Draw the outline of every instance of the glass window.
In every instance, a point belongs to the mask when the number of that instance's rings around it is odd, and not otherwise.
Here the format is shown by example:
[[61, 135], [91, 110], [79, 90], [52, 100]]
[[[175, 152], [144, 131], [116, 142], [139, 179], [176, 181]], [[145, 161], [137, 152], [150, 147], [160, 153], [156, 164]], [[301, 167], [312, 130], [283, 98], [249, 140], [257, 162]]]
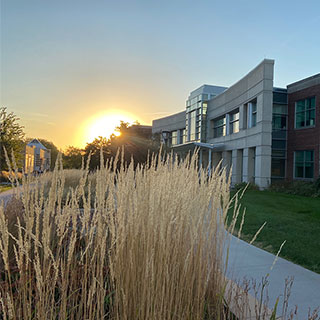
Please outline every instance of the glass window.
[[297, 128], [310, 127], [315, 125], [315, 97], [310, 97], [312, 98], [309, 98], [297, 101], [295, 107], [295, 127]]
[[285, 158], [286, 156], [286, 150], [276, 149], [272, 149], [272, 158]]
[[185, 134], [186, 130], [185, 129], [181, 129], [180, 132], [180, 144], [186, 143], [185, 142]]
[[275, 149], [286, 149], [286, 140], [274, 140], [273, 138], [272, 143], [272, 148]]
[[229, 121], [230, 127], [229, 125], [230, 134], [239, 132], [239, 109], [237, 109], [237, 110], [229, 115]]
[[173, 145], [177, 145], [177, 131], [172, 131], [171, 134], [171, 144]]
[[223, 117], [213, 120], [213, 137], [215, 138], [219, 137], [227, 135], [226, 134], [226, 118], [224, 115]]
[[195, 110], [190, 113], [190, 141], [194, 141], [196, 138], [196, 110]]
[[272, 129], [275, 130], [286, 130], [287, 128], [287, 116], [285, 115], [277, 114], [273, 114], [272, 123]]
[[273, 104], [273, 113], [280, 114], [287, 114], [287, 105], [275, 104]]
[[285, 166], [286, 160], [284, 159], [272, 159], [271, 168], [271, 176], [274, 177], [281, 178], [285, 177]]
[[312, 150], [308, 150], [304, 151], [296, 151], [294, 154], [295, 166], [294, 171], [295, 169], [295, 178], [301, 178], [312, 179], [314, 176], [314, 151]]
[[252, 127], [256, 126], [257, 118], [257, 105], [256, 103], [252, 103], [252, 120], [251, 127]]
[[248, 127], [250, 128], [256, 126], [257, 120], [257, 104], [256, 100], [249, 102], [248, 105]]

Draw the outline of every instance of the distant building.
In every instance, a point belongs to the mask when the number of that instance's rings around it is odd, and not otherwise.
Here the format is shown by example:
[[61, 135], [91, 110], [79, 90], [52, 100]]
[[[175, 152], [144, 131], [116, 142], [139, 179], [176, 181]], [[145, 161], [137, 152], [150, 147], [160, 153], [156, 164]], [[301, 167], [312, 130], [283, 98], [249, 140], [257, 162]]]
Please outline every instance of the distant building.
[[319, 178], [320, 128], [320, 74], [311, 77], [291, 84], [284, 88], [277, 88], [273, 86], [274, 71], [274, 61], [265, 59], [245, 76], [229, 88], [208, 85], [204, 85], [190, 93], [184, 111], [153, 121], [152, 129], [153, 133], [160, 133], [164, 143], [171, 147], [174, 151], [182, 155], [199, 148], [199, 162], [204, 167], [208, 167], [209, 171], [221, 162], [227, 169], [232, 167], [232, 185], [243, 182], [251, 182], [256, 184], [261, 188], [266, 188], [273, 181], [287, 179], [313, 180]]
[[152, 135], [152, 126], [136, 124], [134, 124], [128, 128], [128, 131], [132, 134], [149, 139], [151, 139]]
[[26, 145], [25, 152], [25, 172], [28, 173], [41, 173], [50, 169], [51, 161], [51, 150], [46, 148], [39, 140], [35, 139], [34, 139]]

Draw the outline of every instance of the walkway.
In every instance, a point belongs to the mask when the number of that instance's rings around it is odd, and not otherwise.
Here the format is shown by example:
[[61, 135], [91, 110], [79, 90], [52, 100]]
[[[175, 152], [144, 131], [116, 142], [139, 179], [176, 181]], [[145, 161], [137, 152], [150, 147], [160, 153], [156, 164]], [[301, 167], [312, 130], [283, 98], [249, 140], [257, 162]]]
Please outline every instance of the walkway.
[[4, 191], [0, 193], [0, 204], [3, 200], [4, 202], [4, 204], [6, 204], [10, 198], [15, 194], [13, 193], [18, 191], [14, 188], [11, 188], [11, 189]]
[[284, 288], [286, 278], [294, 277], [294, 280], [289, 300], [288, 311], [293, 310], [298, 306], [298, 319], [307, 319], [308, 312], [310, 307], [311, 312], [320, 306], [320, 274], [315, 273], [293, 263], [281, 258], [278, 259], [272, 270], [270, 270], [275, 258], [274, 255], [236, 238], [232, 237], [230, 245], [229, 259], [227, 277], [234, 280], [246, 278], [249, 279], [254, 279], [257, 283], [261, 283], [262, 278], [269, 273], [270, 275], [268, 279], [269, 283], [268, 290], [268, 295], [270, 300], [269, 305], [270, 309], [274, 307], [277, 297], [280, 296], [277, 314], [281, 314], [282, 308]]

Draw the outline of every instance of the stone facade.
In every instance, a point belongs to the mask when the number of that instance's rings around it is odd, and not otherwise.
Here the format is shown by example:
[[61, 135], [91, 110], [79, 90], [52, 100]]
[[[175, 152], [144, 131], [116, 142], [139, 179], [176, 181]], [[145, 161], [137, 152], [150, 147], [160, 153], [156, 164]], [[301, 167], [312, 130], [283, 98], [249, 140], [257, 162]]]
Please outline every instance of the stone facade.
[[[312, 176], [316, 179], [319, 175], [320, 107], [320, 75], [309, 78], [290, 85], [286, 88], [277, 88], [273, 87], [274, 71], [274, 60], [265, 59], [244, 77], [229, 88], [205, 85], [191, 92], [188, 98], [185, 111], [153, 121], [152, 132], [161, 134], [163, 142], [169, 145], [177, 152], [183, 154], [199, 147], [199, 161], [203, 167], [207, 167], [209, 172], [219, 164], [226, 167], [228, 171], [232, 168], [231, 180], [233, 185], [243, 182], [249, 182], [254, 183], [262, 189], [268, 187], [271, 181], [295, 177], [292, 171], [309, 175], [312, 165], [316, 173]], [[294, 129], [295, 117], [295, 101], [311, 96], [316, 98], [316, 124], [310, 128]], [[293, 157], [296, 150], [310, 150], [314, 151], [314, 163], [305, 163], [300, 161], [296, 170]], [[298, 153], [299, 159], [303, 156], [308, 157], [313, 153]], [[289, 97], [289, 112], [288, 109], [288, 95]]]

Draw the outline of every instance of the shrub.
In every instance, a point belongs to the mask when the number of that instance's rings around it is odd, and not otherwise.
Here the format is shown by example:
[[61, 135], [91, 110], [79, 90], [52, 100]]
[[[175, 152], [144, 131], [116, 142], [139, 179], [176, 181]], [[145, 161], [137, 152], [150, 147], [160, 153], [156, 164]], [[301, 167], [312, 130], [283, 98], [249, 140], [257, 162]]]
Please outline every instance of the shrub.
[[274, 182], [269, 188], [270, 191], [279, 192], [297, 195], [311, 197], [318, 197], [320, 194], [320, 190], [319, 186], [320, 184], [319, 180], [318, 180], [314, 182], [304, 181], [284, 181]]

